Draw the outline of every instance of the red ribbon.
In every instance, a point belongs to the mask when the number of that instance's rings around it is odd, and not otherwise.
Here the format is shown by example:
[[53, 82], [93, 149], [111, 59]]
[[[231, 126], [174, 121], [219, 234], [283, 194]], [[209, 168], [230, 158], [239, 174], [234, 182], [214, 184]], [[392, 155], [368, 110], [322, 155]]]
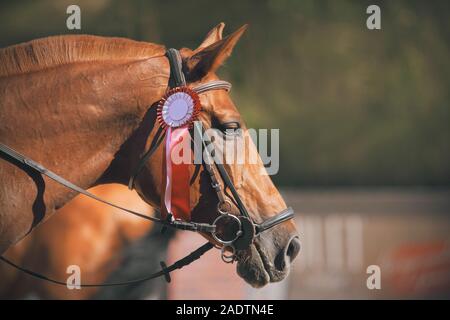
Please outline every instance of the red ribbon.
[[[180, 219], [186, 221], [191, 221], [190, 202], [190, 196], [189, 192], [190, 188], [190, 163], [191, 154], [187, 155], [181, 154], [185, 151], [191, 153], [189, 128], [197, 117], [200, 110], [200, 101], [197, 93], [185, 86], [174, 88], [168, 91], [158, 104], [157, 115], [159, 123], [166, 131], [162, 169], [163, 173], [162, 178], [161, 207], [162, 215], [166, 217], [170, 212], [175, 219]], [[188, 119], [175, 119], [184, 121], [180, 122], [175, 121], [169, 121], [166, 123], [164, 112], [168, 112], [168, 109], [163, 110], [168, 102], [167, 109], [173, 101], [170, 103], [171, 95], [181, 93], [189, 95], [193, 102], [191, 113], [186, 115], [191, 117]], [[177, 107], [175, 104], [170, 107]], [[182, 161], [178, 161], [178, 159], [183, 159]], [[177, 159], [174, 163], [173, 159]], [[178, 124], [182, 126], [177, 127]]]
[[[172, 213], [175, 219], [181, 219], [185, 221], [190, 221], [191, 217], [190, 210], [190, 179], [189, 164], [184, 161], [180, 163], [175, 163], [172, 158], [176, 156], [182, 159], [184, 155], [182, 153], [188, 149], [190, 153], [190, 145], [186, 147], [180, 144], [190, 142], [190, 137], [188, 127], [183, 127], [177, 128], [167, 127], [166, 138], [164, 149], [162, 185], [163, 187], [161, 195], [162, 211], [163, 216], [167, 216], [168, 213]], [[180, 150], [179, 154], [174, 154], [174, 151]]]

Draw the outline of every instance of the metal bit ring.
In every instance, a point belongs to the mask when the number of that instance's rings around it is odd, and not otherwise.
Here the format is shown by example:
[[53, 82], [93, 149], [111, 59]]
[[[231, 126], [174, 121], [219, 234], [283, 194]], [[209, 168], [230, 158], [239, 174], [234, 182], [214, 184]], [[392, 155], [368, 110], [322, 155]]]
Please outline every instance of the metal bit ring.
[[[226, 263], [233, 263], [235, 259], [235, 250], [234, 246], [230, 245], [224, 245], [221, 249], [221, 256], [222, 260]], [[229, 254], [225, 253], [227, 248], [232, 252]]]
[[[214, 220], [213, 225], [216, 226], [216, 231], [212, 232], [211, 234], [215, 240], [225, 246], [230, 246], [234, 242], [242, 235], [242, 223], [240, 219], [237, 216], [229, 214], [221, 214]], [[230, 240], [225, 240], [220, 238], [217, 234], [217, 223], [221, 220], [226, 218], [231, 218], [236, 223], [238, 227], [238, 231], [235, 236]]]
[[217, 204], [217, 210], [220, 214], [224, 215], [225, 214], [230, 214], [232, 210], [232, 206], [233, 208], [231, 201], [227, 199], [225, 199]]

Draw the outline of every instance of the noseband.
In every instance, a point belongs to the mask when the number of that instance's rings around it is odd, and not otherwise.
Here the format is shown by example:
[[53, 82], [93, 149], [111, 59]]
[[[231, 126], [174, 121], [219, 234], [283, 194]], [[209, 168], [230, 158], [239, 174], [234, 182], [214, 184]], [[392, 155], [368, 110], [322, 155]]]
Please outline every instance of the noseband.
[[[216, 193], [218, 198], [217, 210], [218, 216], [211, 224], [182, 221], [175, 218], [169, 213], [166, 219], [155, 218], [117, 205], [101, 198], [59, 176], [38, 163], [7, 146], [0, 143], [0, 152], [48, 177], [70, 189], [110, 206], [140, 217], [160, 224], [166, 227], [210, 234], [219, 245], [223, 262], [230, 263], [235, 262], [237, 252], [248, 248], [261, 233], [293, 218], [294, 213], [291, 207], [284, 210], [261, 223], [257, 223], [252, 219], [223, 164], [217, 158], [213, 143], [207, 133], [202, 131], [202, 127], [197, 121], [192, 129], [198, 137], [202, 137], [200, 144], [197, 139], [192, 139], [198, 148], [207, 150], [204, 154], [206, 158], [203, 165], [211, 180], [211, 186]], [[168, 267], [161, 261], [162, 270], [143, 278], [120, 283], [92, 284], [83, 284], [82, 287], [113, 286], [137, 283], [165, 275], [166, 280], [170, 282], [170, 273], [198, 259], [206, 252], [215, 246], [209, 242]], [[169, 88], [182, 88], [187, 86], [184, 74], [182, 70], [182, 61], [180, 53], [175, 49], [169, 49], [166, 54], [169, 60], [170, 70]], [[199, 94], [214, 90], [223, 90], [230, 91], [232, 84], [221, 80], [214, 80], [190, 89]], [[151, 156], [156, 151], [162, 140], [161, 138], [154, 146], [149, 149], [140, 160], [129, 180], [129, 188], [132, 189], [136, 178]], [[57, 284], [65, 285], [67, 283], [52, 279], [19, 266], [0, 255], [1, 260], [18, 269], [35, 277]], [[233, 202], [240, 213], [236, 215], [232, 214], [233, 207]], [[230, 200], [225, 193], [225, 188], [231, 192]]]

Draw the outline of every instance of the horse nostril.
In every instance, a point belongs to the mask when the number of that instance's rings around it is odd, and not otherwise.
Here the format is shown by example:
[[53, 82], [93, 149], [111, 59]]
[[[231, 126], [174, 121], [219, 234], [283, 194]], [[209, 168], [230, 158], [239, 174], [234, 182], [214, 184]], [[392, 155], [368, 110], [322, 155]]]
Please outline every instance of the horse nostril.
[[301, 247], [299, 237], [295, 236], [290, 239], [290, 240], [287, 246], [280, 252], [279, 253], [275, 259], [274, 264], [275, 262], [275, 268], [280, 271], [286, 271], [292, 261], [296, 258], [300, 251]]
[[286, 258], [289, 258], [290, 263], [291, 262], [296, 258], [300, 251], [301, 246], [299, 238], [296, 236], [295, 235], [290, 241], [286, 251]]

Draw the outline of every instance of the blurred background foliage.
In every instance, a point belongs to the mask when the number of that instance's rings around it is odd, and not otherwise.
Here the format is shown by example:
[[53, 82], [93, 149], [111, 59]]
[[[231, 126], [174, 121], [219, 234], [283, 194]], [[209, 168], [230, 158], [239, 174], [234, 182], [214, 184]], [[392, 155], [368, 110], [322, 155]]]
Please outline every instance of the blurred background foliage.
[[[287, 0], [217, 1], [83, 0], [74, 1], [58, 0], [0, 1], [0, 47], [50, 35], [82, 33], [110, 36], [120, 36], [163, 44], [167, 46], [195, 48], [211, 28], [221, 21], [226, 23], [225, 34], [247, 22], [251, 26], [228, 62], [220, 71], [220, 75], [233, 83], [233, 98], [249, 126], [257, 128], [280, 128], [280, 173], [273, 178], [281, 185], [299, 187], [348, 185], [371, 186], [450, 186], [449, 78], [450, 74], [449, 46], [450, 32], [448, 16], [450, 1], [383, 1]], [[66, 7], [77, 3], [81, 8], [82, 32], [66, 30]], [[381, 8], [382, 30], [371, 31], [366, 28], [366, 7], [377, 3]]]

